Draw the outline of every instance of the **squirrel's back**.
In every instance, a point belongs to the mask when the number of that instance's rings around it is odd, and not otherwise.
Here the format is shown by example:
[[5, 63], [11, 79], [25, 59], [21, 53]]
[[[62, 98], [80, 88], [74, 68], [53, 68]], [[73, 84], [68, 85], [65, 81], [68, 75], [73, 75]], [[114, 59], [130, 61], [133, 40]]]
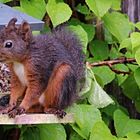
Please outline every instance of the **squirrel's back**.
[[67, 26], [62, 26], [58, 27], [52, 31], [53, 36], [61, 42], [68, 51], [71, 56], [73, 63], [72, 63], [75, 68], [76, 72], [76, 76], [78, 80], [83, 76], [84, 72], [84, 55], [82, 51], [82, 45], [78, 38], [73, 32], [69, 30]]

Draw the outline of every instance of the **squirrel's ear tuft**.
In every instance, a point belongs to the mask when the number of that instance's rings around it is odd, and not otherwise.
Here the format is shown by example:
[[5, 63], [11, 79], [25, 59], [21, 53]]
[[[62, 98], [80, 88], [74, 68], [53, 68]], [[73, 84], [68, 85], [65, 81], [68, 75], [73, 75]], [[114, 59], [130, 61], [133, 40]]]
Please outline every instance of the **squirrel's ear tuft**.
[[12, 18], [9, 22], [7, 26], [7, 27], [11, 26], [15, 26], [15, 24], [17, 21], [17, 19], [16, 18]]
[[30, 24], [29, 26], [28, 22], [24, 21], [21, 25], [21, 28], [22, 32], [26, 33], [30, 31], [31, 29], [30, 28]]
[[9, 30], [9, 32], [15, 30], [16, 28], [15, 24], [17, 21], [17, 19], [16, 18], [12, 18], [9, 22], [6, 28], [8, 32]]
[[24, 21], [24, 23], [23, 21], [19, 29], [21, 31], [19, 31], [22, 36], [22, 38], [25, 42], [29, 43], [31, 41], [32, 37], [32, 32], [30, 26], [28, 22]]

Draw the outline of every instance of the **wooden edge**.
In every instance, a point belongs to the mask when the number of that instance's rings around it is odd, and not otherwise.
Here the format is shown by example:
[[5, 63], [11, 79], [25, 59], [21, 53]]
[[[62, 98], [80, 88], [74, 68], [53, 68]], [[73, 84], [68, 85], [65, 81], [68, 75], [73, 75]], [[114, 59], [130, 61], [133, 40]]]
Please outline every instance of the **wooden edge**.
[[25, 114], [19, 115], [14, 118], [9, 118], [8, 115], [2, 115], [1, 113], [0, 118], [0, 124], [11, 125], [26, 124], [44, 124], [59, 123], [74, 123], [74, 115], [72, 114], [68, 114], [62, 119], [61, 119], [56, 116], [52, 114]]

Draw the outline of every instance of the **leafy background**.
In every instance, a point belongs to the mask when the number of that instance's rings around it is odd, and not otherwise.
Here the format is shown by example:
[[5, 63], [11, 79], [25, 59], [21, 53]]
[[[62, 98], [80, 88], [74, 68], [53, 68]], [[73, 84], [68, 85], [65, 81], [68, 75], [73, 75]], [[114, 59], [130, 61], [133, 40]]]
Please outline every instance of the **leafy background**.
[[[19, 10], [45, 22], [45, 27], [40, 33], [44, 33], [65, 22], [66, 22], [72, 31], [76, 33], [83, 45], [83, 51], [86, 56], [86, 62], [85, 81], [83, 89], [79, 92], [80, 100], [67, 110], [67, 112], [71, 112], [75, 114], [75, 124], [57, 124], [12, 126], [0, 126], [0, 138], [4, 140], [8, 139], [12, 140], [11, 134], [14, 134], [12, 139], [29, 140], [44, 140], [48, 139], [53, 140], [122, 140], [140, 140], [140, 63], [140, 22], [132, 23], [129, 19], [127, 15], [122, 12], [122, 0], [85, 0], [78, 1], [68, 0], [62, 1], [64, 0], [13, 0], [15, 1], [7, 0], [0, 0], [0, 2], [5, 3]], [[127, 58], [132, 58], [137, 62], [133, 63], [123, 63], [110, 66], [91, 67], [90, 63], [93, 63], [108, 60]], [[119, 74], [115, 73], [112, 69], [123, 71]], [[126, 74], [123, 72], [129, 72]]]

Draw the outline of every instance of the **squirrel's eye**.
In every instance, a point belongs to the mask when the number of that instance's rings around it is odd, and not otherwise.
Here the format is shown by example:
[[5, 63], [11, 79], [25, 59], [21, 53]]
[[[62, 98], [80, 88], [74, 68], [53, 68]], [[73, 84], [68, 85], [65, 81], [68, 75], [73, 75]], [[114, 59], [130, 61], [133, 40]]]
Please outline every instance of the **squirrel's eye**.
[[13, 45], [12, 41], [10, 40], [8, 40], [4, 42], [4, 47], [7, 48], [11, 48]]

